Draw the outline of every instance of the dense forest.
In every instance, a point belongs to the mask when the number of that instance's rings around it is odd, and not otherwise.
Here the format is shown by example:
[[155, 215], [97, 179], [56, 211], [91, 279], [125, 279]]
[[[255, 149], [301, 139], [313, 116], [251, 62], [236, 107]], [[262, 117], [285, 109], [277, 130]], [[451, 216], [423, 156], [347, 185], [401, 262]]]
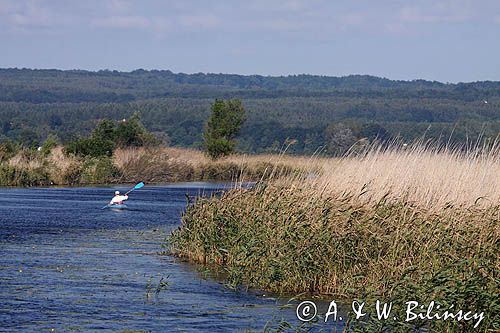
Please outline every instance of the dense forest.
[[249, 76], [226, 74], [187, 74], [156, 70], [125, 72], [111, 71], [0, 69], [0, 141], [15, 140], [26, 146], [40, 145], [50, 133], [63, 143], [90, 133], [100, 119], [118, 120], [131, 117], [137, 111], [146, 128], [167, 144], [174, 146], [200, 147], [203, 139], [203, 127], [210, 113], [210, 106], [216, 98], [238, 98], [242, 101], [248, 116], [239, 137], [238, 150], [248, 152], [276, 151], [289, 143], [289, 152], [309, 154], [323, 147], [325, 152], [338, 153], [355, 143], [398, 138], [407, 142], [422, 137], [462, 143], [495, 138], [500, 134], [500, 82], [492, 81], [453, 84], [422, 80], [398, 81], [363, 75], [336, 77], [305, 75], [273, 77], [255, 75]]

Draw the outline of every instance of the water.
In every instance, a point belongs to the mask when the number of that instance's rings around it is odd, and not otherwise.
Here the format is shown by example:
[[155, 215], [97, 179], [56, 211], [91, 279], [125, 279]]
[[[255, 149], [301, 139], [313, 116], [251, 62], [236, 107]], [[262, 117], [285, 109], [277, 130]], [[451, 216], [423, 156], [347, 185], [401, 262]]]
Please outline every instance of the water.
[[[250, 329], [261, 331], [268, 321], [278, 322], [279, 317], [296, 324], [295, 308], [281, 309], [286, 300], [266, 296], [256, 291], [234, 291], [224, 286], [222, 282], [204, 276], [196, 266], [182, 262], [173, 257], [159, 254], [164, 237], [180, 225], [180, 216], [186, 204], [186, 195], [208, 194], [222, 186], [199, 183], [165, 186], [149, 186], [134, 192], [128, 202], [129, 210], [118, 211], [100, 208], [107, 203], [116, 188], [0, 189], [0, 332], [133, 331], [159, 332], [178, 331], [239, 331]], [[155, 291], [162, 278], [169, 285], [157, 293]]]

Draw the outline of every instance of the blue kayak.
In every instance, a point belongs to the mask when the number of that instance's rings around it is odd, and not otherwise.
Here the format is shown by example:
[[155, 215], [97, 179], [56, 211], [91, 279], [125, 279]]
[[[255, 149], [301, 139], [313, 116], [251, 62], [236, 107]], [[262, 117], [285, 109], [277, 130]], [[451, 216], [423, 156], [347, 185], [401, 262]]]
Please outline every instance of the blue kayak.
[[123, 204], [109, 204], [108, 203], [107, 208], [116, 209], [127, 209], [127, 205]]

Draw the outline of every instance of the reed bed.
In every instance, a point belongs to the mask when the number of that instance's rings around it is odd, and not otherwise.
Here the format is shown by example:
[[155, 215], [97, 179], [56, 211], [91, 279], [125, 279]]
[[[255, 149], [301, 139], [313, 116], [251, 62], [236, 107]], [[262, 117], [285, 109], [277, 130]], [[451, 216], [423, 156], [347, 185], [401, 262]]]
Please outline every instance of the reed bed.
[[[374, 148], [357, 156], [348, 156], [342, 159], [313, 161], [307, 173], [264, 180], [252, 189], [236, 188], [218, 197], [199, 199], [183, 215], [181, 228], [174, 232], [170, 240], [170, 251], [179, 256], [224, 271], [230, 284], [258, 288], [282, 294], [312, 293], [353, 299], [380, 298], [402, 303], [408, 300], [417, 300], [423, 303], [435, 300], [444, 305], [453, 303], [458, 308], [485, 311], [486, 318], [478, 331], [498, 330], [500, 307], [498, 302], [500, 262], [498, 258], [500, 241], [500, 163], [498, 149], [494, 148], [466, 152], [455, 150], [416, 146], [409, 148]], [[395, 323], [376, 323], [370, 328], [407, 331], [420, 325], [431, 331], [468, 331], [472, 327], [465, 322], [419, 321], [407, 325]]]
[[244, 181], [256, 181], [269, 174], [275, 169], [280, 169], [282, 173], [301, 173], [306, 167], [306, 163], [300, 164], [300, 158], [281, 159], [279, 155], [234, 155], [214, 161], [206, 156], [203, 152], [191, 149], [164, 147], [152, 149], [140, 148], [117, 149], [114, 154], [114, 163], [122, 173], [122, 181], [132, 181], [140, 180], [148, 182], [206, 181], [225, 181], [229, 182]]
[[2, 161], [0, 161], [0, 185], [17, 186], [27, 186], [46, 185], [50, 184], [50, 177], [48, 169], [48, 163], [46, 160], [38, 158], [37, 154], [30, 151], [19, 151], [10, 158]]
[[485, 207], [492, 204], [500, 204], [500, 158], [499, 147], [495, 145], [487, 148], [476, 148], [469, 151], [463, 150], [435, 147], [427, 148], [419, 144], [403, 149], [396, 147], [377, 147], [357, 156], [348, 156], [333, 163], [322, 163], [324, 172], [314, 187], [330, 193], [337, 193], [346, 192], [354, 194], [363, 194], [358, 197], [362, 202], [369, 203], [377, 202], [386, 197], [412, 203], [431, 211], [437, 212], [449, 205], [458, 206], [465, 206], [478, 205]]
[[208, 158], [203, 152], [191, 149], [163, 147], [159, 148], [131, 148], [115, 150], [112, 157], [105, 156], [97, 158], [88, 157], [80, 158], [64, 154], [62, 147], [55, 147], [47, 154], [31, 150], [21, 150], [15, 155], [0, 162], [0, 186], [29, 186], [128, 183], [143, 181], [147, 183], [157, 183], [191, 181], [257, 181], [277, 168], [288, 174], [294, 173], [299, 174], [306, 168], [306, 158], [294, 157], [283, 158], [278, 155], [235, 155], [215, 161]]

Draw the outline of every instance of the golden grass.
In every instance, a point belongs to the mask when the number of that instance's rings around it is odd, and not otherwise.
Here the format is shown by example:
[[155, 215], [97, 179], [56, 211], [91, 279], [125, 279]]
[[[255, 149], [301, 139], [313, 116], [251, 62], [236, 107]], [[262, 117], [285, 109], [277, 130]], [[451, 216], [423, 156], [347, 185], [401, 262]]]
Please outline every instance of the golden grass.
[[287, 167], [304, 171], [295, 179], [296, 183], [290, 186], [304, 186], [308, 182], [312, 191], [320, 193], [339, 194], [348, 192], [364, 202], [378, 202], [382, 198], [402, 200], [413, 203], [432, 211], [437, 211], [450, 204], [468, 206], [476, 204], [484, 206], [500, 203], [500, 150], [497, 145], [485, 150], [477, 149], [468, 152], [444, 148], [428, 148], [418, 144], [404, 149], [397, 147], [374, 147], [365, 153], [338, 158], [298, 156], [282, 154], [263, 154], [259, 155], [237, 154], [226, 157], [214, 162], [199, 150], [169, 147], [161, 148], [149, 153], [144, 148], [119, 150], [115, 151], [115, 163], [119, 169], [124, 169], [124, 163], [144, 154], [149, 154], [152, 158], [165, 155], [171, 163], [190, 166], [196, 169], [212, 164], [232, 163], [242, 169], [251, 169], [267, 163], [268, 169], [265, 176], [281, 170], [273, 170], [276, 166]]
[[[339, 158], [296, 156], [281, 154], [266, 154], [256, 155], [238, 154], [223, 158], [216, 163], [233, 163], [241, 168], [252, 168], [266, 162], [270, 167], [266, 175], [280, 170], [273, 170], [277, 165], [304, 171], [297, 177], [289, 180], [291, 187], [307, 185], [312, 192], [327, 194], [337, 194], [348, 193], [367, 203], [376, 203], [384, 197], [389, 200], [402, 200], [416, 204], [431, 211], [438, 211], [449, 204], [462, 206], [479, 205], [483, 207], [500, 203], [500, 147], [495, 145], [487, 149], [476, 149], [469, 151], [436, 147], [427, 148], [422, 145], [418, 144], [406, 147], [374, 147], [363, 153]], [[169, 159], [180, 164], [187, 164], [195, 168], [215, 163], [199, 150], [176, 148], [162, 148], [156, 153], [167, 155]], [[137, 154], [132, 150], [118, 150], [115, 154], [118, 167], [122, 166], [123, 155]]]
[[[449, 204], [468, 206], [476, 204], [483, 207], [500, 202], [500, 156], [498, 145], [488, 150], [477, 149], [469, 153], [457, 150], [448, 149], [424, 148], [421, 144], [405, 149], [394, 147], [384, 148], [376, 147], [363, 154], [338, 158], [292, 156], [284, 154], [272, 154], [258, 155], [236, 154], [214, 162], [199, 150], [168, 147], [151, 149], [139, 148], [118, 149], [114, 152], [113, 161], [115, 167], [121, 172], [115, 181], [130, 182], [141, 180], [152, 182], [162, 182], [204, 180], [253, 181], [266, 178], [273, 174], [288, 173], [295, 169], [297, 176], [289, 179], [290, 187], [307, 186], [316, 196], [318, 193], [336, 195], [347, 193], [356, 196], [357, 200], [367, 203], [377, 202], [384, 197], [389, 200], [404, 200], [432, 211], [438, 211]], [[55, 184], [65, 184], [64, 175], [70, 172], [77, 173], [85, 161], [64, 154], [62, 147], [56, 147], [46, 158], [21, 151], [6, 162], [9, 166], [24, 170], [47, 169]]]
[[139, 148], [116, 149], [114, 153], [115, 164], [120, 168], [127, 162], [143, 154], [148, 154], [158, 156], [167, 156], [172, 162], [176, 162], [180, 164], [188, 164], [194, 167], [197, 167], [211, 163], [233, 163], [239, 165], [254, 165], [262, 163], [280, 164], [307, 168], [312, 167], [314, 163], [330, 161], [332, 159], [324, 158], [301, 156], [296, 156], [280, 154], [262, 154], [258, 155], [246, 154], [236, 154], [221, 158], [215, 162], [201, 151], [196, 149], [169, 147], [162, 147], [153, 149]]
[[43, 166], [43, 162], [41, 159], [35, 158], [26, 154], [22, 151], [21, 151], [7, 161], [9, 166], [27, 170], [33, 170], [39, 168]]
[[78, 164], [78, 159], [74, 157], [65, 155], [63, 151], [63, 147], [59, 146], [53, 148], [47, 158], [50, 163], [61, 171], [64, 172], [77, 162]]
[[[229, 282], [234, 285], [244, 285], [286, 294], [307, 292], [351, 298], [379, 297], [397, 302], [399, 307], [410, 298], [425, 304], [435, 299], [444, 306], [468, 309], [485, 309], [487, 317], [480, 331], [499, 327], [494, 322], [500, 310], [497, 300], [500, 265], [498, 258], [500, 239], [500, 163], [498, 147], [468, 152], [448, 149], [427, 148], [418, 145], [405, 149], [375, 147], [364, 153], [337, 159], [316, 159], [304, 162], [304, 173], [264, 180], [251, 189], [237, 187], [221, 196], [198, 200], [184, 215], [182, 227], [173, 233], [170, 244], [171, 252], [184, 258], [224, 269]], [[417, 324], [438, 331], [461, 331], [470, 329], [467, 323], [422, 321]], [[405, 326], [384, 331], [411, 331], [415, 327]], [[397, 325], [397, 323], [379, 322], [375, 325]]]
[[161, 182], [165, 182], [186, 181], [192, 179], [193, 175], [193, 166], [189, 161], [180, 159], [172, 155], [172, 150], [160, 148], [147, 149], [145, 148], [129, 148], [127, 149], [117, 149], [114, 153], [113, 160], [115, 165], [120, 172], [122, 181], [131, 182], [143, 181], [156, 183]]
[[386, 148], [379, 148], [373, 149], [358, 157], [350, 156], [340, 159], [327, 161], [323, 160], [319, 162], [323, 171], [319, 178], [315, 179], [312, 187], [314, 191], [330, 193], [349, 193], [356, 196], [360, 201], [374, 203], [385, 197], [390, 200], [403, 200], [420, 206], [434, 212], [441, 210], [448, 205], [463, 206], [479, 205], [484, 207], [490, 205], [500, 203], [500, 154], [497, 146], [487, 150], [475, 150], [471, 152], [436, 148], [426, 149], [422, 146], [417, 145], [408, 149]]
[[311, 165], [311, 158], [276, 155], [256, 155], [236, 154], [214, 161], [198, 150], [182, 148], [166, 147], [159, 148], [131, 148], [115, 150], [113, 159], [114, 163], [123, 174], [125, 180], [141, 180], [152, 182], [193, 181], [213, 180], [222, 181], [255, 181], [272, 172], [275, 167], [279, 165], [283, 172], [289, 173], [293, 170], [307, 170]]

